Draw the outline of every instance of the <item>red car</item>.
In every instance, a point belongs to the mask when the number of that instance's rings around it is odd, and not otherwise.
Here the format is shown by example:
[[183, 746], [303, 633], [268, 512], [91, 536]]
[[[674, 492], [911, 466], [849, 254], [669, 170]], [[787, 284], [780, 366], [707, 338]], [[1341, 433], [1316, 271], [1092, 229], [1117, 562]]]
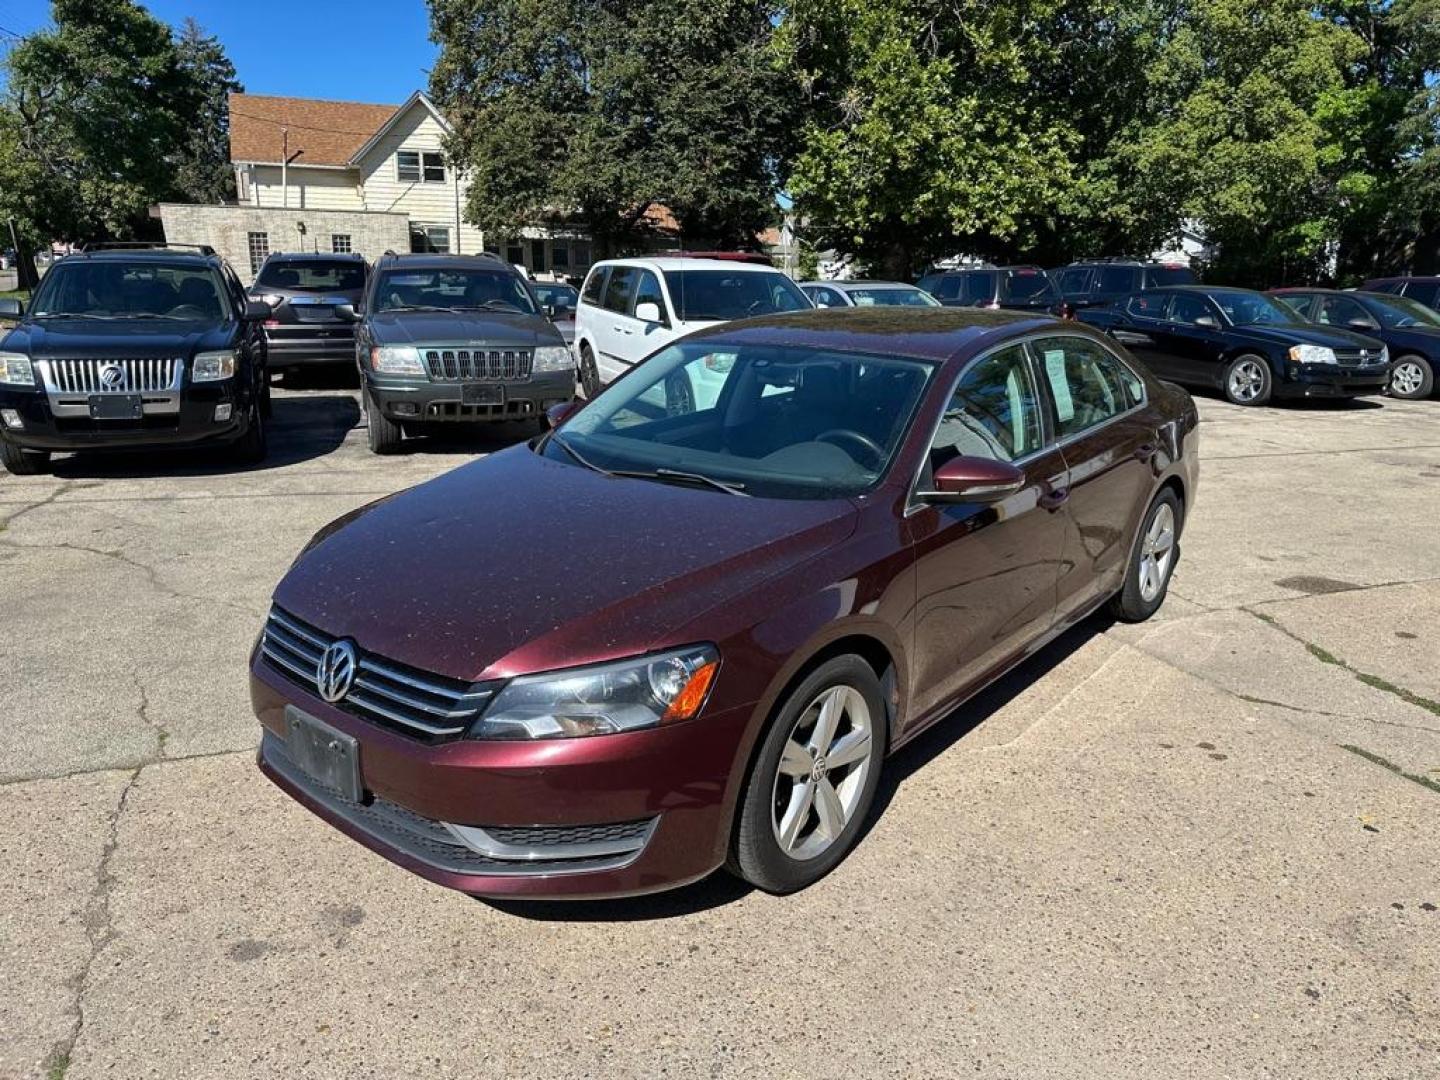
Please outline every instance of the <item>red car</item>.
[[[702, 878], [723, 865], [762, 889], [785, 893], [811, 883], [839, 863], [859, 835], [887, 756], [1088, 613], [1107, 606], [1121, 619], [1144, 620], [1162, 603], [1197, 480], [1195, 405], [1182, 389], [1156, 380], [1115, 345], [1085, 326], [1004, 312], [949, 309], [863, 308], [793, 313], [722, 325], [666, 346], [531, 444], [515, 446], [350, 514], [319, 532], [277, 588], [270, 617], [251, 659], [251, 699], [264, 730], [259, 765], [283, 790], [364, 845], [429, 879], [473, 894], [578, 897], [643, 893]], [[708, 403], [682, 380], [721, 386]]]

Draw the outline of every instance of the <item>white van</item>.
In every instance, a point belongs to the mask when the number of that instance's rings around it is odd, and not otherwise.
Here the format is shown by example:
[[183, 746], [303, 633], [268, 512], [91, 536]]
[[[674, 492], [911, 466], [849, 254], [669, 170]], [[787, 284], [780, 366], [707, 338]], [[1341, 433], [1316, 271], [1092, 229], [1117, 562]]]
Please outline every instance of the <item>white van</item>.
[[[603, 386], [658, 349], [695, 330], [739, 318], [814, 308], [812, 302], [788, 276], [774, 268], [745, 262], [705, 258], [652, 258], [609, 259], [593, 265], [583, 285], [575, 317], [575, 345], [582, 388], [587, 399], [593, 397]], [[708, 387], [695, 386], [693, 407], [707, 408]], [[716, 386], [723, 384], [724, 373], [717, 373]]]

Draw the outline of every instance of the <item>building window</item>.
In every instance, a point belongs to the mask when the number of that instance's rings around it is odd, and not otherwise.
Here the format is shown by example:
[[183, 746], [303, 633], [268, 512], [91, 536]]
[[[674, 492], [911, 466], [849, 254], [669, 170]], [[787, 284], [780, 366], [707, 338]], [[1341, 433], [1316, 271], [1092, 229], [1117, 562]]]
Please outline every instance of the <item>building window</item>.
[[568, 271], [570, 265], [569, 260], [569, 247], [566, 243], [552, 243], [551, 252], [552, 268], [557, 272]]
[[337, 233], [331, 235], [331, 245], [332, 253], [341, 254], [349, 254], [353, 252], [351, 234], [341, 234]]
[[589, 241], [573, 241], [571, 247], [575, 269], [579, 270], [589, 266], [592, 260], [591, 251], [591, 245]]
[[248, 232], [247, 237], [248, 251], [252, 275], [257, 273], [270, 252], [268, 236], [268, 232]]
[[512, 244], [506, 247], [506, 261], [514, 265], [525, 265], [524, 250], [522, 246]]
[[397, 152], [397, 179], [402, 182], [444, 183], [446, 179], [442, 153], [435, 151], [402, 151]]
[[417, 225], [412, 227], [411, 240], [411, 252], [450, 253], [450, 228], [445, 226]]

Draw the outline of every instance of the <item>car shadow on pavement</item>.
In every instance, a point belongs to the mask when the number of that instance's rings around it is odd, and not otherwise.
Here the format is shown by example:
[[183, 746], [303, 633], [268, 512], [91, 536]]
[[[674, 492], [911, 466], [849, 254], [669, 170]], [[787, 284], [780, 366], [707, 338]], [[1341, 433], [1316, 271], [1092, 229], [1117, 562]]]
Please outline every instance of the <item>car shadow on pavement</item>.
[[[1114, 621], [1102, 611], [1083, 620], [922, 734], [887, 760], [871, 811], [856, 843], [861, 844], [907, 779], [961, 740], [1111, 625]], [[484, 899], [480, 902], [507, 914], [536, 921], [613, 922], [645, 921], [685, 916], [727, 904], [754, 891], [752, 887], [720, 869], [702, 880], [674, 890], [630, 898], [576, 901], [554, 900]]]
[[268, 452], [264, 461], [249, 466], [228, 461], [225, 447], [184, 448], [178, 447], [139, 451], [88, 451], [53, 459], [50, 472], [59, 479], [214, 475], [272, 470], [326, 455], [337, 449], [360, 420], [359, 404], [352, 394], [340, 393], [273, 398], [273, 412], [267, 423]]

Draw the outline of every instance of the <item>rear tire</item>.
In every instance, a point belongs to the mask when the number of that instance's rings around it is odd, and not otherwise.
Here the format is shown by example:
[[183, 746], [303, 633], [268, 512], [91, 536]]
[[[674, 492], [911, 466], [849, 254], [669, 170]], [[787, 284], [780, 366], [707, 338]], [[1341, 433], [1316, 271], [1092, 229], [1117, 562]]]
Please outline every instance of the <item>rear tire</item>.
[[1126, 564], [1124, 586], [1110, 601], [1110, 611], [1117, 620], [1131, 623], [1145, 621], [1157, 611], [1164, 601], [1180, 550], [1178, 540], [1183, 524], [1183, 505], [1172, 489], [1166, 488], [1152, 502], [1145, 515]]
[[580, 350], [579, 377], [583, 395], [587, 401], [592, 400], [603, 389], [593, 353], [588, 343], [581, 343]]
[[742, 791], [727, 869], [764, 891], [780, 894], [794, 892], [813, 883], [834, 868], [852, 849], [873, 804], [887, 742], [886, 715], [880, 683], [868, 662], [849, 653], [827, 661], [810, 674], [787, 696], [764, 735]]
[[378, 404], [367, 389], [365, 393], [369, 449], [376, 454], [389, 454], [398, 449], [403, 438], [403, 432], [398, 424], [384, 417]]
[[1274, 379], [1269, 363], [1264, 357], [1254, 354], [1244, 354], [1235, 358], [1225, 370], [1222, 387], [1226, 398], [1232, 403], [1243, 406], [1261, 406], [1269, 401], [1273, 392]]
[[50, 455], [49, 451], [38, 451], [22, 449], [7, 442], [0, 441], [0, 462], [10, 474], [26, 476], [39, 474], [45, 471], [49, 465]]
[[1400, 357], [1392, 365], [1386, 391], [1390, 397], [1407, 400], [1417, 400], [1429, 397], [1434, 388], [1434, 370], [1424, 358], [1413, 354]]

